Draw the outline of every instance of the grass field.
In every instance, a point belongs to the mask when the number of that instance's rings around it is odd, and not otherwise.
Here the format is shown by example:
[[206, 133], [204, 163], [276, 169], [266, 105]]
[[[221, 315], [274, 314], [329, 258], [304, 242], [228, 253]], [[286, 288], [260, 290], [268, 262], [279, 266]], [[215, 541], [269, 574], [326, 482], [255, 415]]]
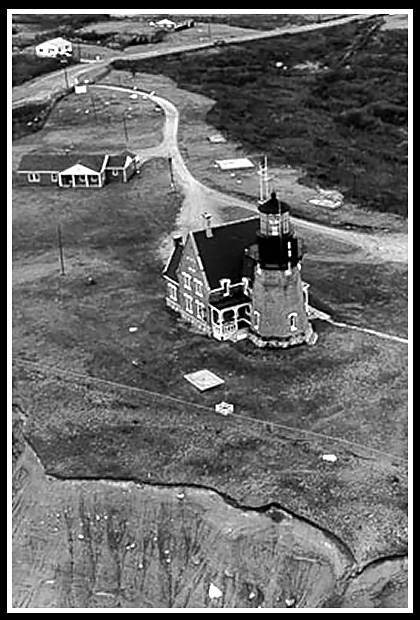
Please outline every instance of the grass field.
[[[213, 407], [219, 399], [234, 403], [237, 411], [255, 419], [310, 429], [366, 444], [401, 456], [405, 454], [406, 356], [404, 346], [318, 324], [319, 341], [315, 347], [301, 347], [284, 353], [257, 350], [247, 342], [234, 346], [195, 335], [164, 308], [159, 247], [161, 237], [173, 229], [181, 198], [170, 192], [166, 161], [156, 160], [145, 165], [140, 176], [125, 186], [109, 186], [98, 192], [69, 193], [51, 189], [15, 187], [13, 222], [14, 296], [14, 355], [56, 367], [61, 367]], [[195, 483], [215, 487], [243, 501], [257, 504], [273, 498], [337, 532], [364, 558], [404, 549], [405, 468], [387, 459], [362, 460], [370, 455], [324, 440], [290, 441], [283, 431], [195, 411], [193, 406], [181, 406], [118, 390], [90, 387], [47, 374], [33, 373], [16, 368], [16, 393], [28, 403], [30, 437], [49, 471], [65, 476], [134, 478], [164, 482]], [[369, 325], [391, 328], [396, 305], [403, 307], [398, 274], [390, 267], [386, 271], [312, 263], [304, 265], [303, 275], [312, 283], [314, 291], [343, 316], [349, 303], [360, 302], [373, 321]], [[200, 395], [181, 376], [204, 366], [216, 372], [227, 381], [220, 390]], [[66, 275], [60, 276], [56, 240], [56, 223], [62, 227]], [[323, 452], [338, 453], [339, 463], [333, 470], [319, 459]], [[383, 295], [379, 314], [377, 295], [378, 281]], [[96, 285], [87, 285], [88, 276], [94, 277]]]
[[152, 148], [161, 142], [164, 119], [163, 115], [156, 112], [153, 105], [139, 96], [137, 100], [130, 99], [128, 93], [108, 92], [93, 89], [82, 95], [71, 94], [59, 101], [53, 108], [43, 129], [27, 135], [14, 143], [13, 154], [13, 168], [15, 169], [22, 154], [32, 149], [49, 150], [71, 148], [81, 151], [96, 152], [106, 149], [113, 153], [125, 148], [137, 150]]
[[368, 34], [369, 23], [339, 26], [306, 34], [289, 35], [271, 40], [249, 42], [238, 47], [220, 48], [202, 53], [189, 53], [164, 59], [118, 62], [116, 68], [129, 68], [134, 65], [139, 71], [169, 75], [182, 88], [201, 93], [217, 102], [208, 114], [207, 121], [252, 152], [265, 153], [275, 165], [287, 164], [304, 169], [307, 182], [340, 189], [350, 201], [372, 210], [407, 215], [407, 33], [403, 30], [379, 30], [373, 35]]

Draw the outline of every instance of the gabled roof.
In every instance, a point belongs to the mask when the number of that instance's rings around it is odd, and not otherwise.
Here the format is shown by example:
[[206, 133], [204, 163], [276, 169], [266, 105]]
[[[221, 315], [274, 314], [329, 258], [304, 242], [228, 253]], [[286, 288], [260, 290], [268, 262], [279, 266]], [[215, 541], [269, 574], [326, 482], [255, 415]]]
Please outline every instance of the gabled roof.
[[64, 153], [47, 153], [31, 152], [22, 156], [17, 172], [49, 172], [54, 173], [61, 172], [70, 168], [77, 164], [82, 165], [96, 172], [100, 172], [103, 168], [105, 159], [109, 156], [105, 154], [96, 154]]
[[70, 168], [77, 166], [81, 166], [95, 172], [102, 172], [105, 166], [108, 159], [108, 155], [102, 154], [88, 154], [84, 155], [77, 155], [68, 167], [60, 171], [64, 172]]
[[61, 37], [57, 37], [50, 40], [44, 41], [45, 42], [39, 44], [37, 47], [45, 45], [51, 45], [59, 47], [63, 45], [71, 45], [71, 42]]
[[211, 289], [220, 288], [220, 279], [229, 278], [232, 284], [239, 283], [243, 277], [244, 255], [244, 249], [256, 242], [256, 234], [259, 229], [259, 217], [254, 217], [249, 219], [233, 222], [212, 228], [213, 237], [207, 237], [205, 229], [192, 233]]
[[107, 164], [107, 168], [125, 168], [136, 156], [136, 154], [130, 151], [126, 150], [118, 154], [110, 155]]
[[174, 249], [167, 265], [162, 275], [166, 276], [175, 282], [178, 282], [177, 271], [178, 266], [181, 258], [184, 247], [181, 243], [178, 243]]

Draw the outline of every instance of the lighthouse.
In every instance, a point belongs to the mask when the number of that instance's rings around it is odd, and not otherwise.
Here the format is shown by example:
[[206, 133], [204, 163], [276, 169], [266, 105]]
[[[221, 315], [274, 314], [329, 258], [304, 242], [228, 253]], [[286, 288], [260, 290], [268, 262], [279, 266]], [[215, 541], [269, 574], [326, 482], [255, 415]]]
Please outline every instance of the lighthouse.
[[253, 264], [251, 320], [249, 338], [259, 347], [276, 347], [285, 348], [305, 343], [315, 344], [317, 337], [307, 316], [307, 292], [301, 278], [301, 264], [303, 253], [301, 239], [295, 235], [290, 219], [290, 208], [288, 204], [277, 199], [276, 193], [272, 192], [268, 200], [259, 204], [258, 208], [260, 215], [256, 243], [250, 250], [249, 256]]

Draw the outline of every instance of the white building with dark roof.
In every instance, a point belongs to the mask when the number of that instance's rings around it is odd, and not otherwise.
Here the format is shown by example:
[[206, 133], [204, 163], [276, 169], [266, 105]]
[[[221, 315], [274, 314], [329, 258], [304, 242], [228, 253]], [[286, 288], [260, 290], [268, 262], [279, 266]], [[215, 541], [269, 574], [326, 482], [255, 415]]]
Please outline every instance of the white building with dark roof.
[[71, 152], [60, 152], [56, 153], [34, 152], [25, 154], [21, 159], [17, 172], [19, 177], [23, 182], [35, 186], [57, 186], [65, 188], [100, 188], [110, 181], [127, 182], [137, 170], [138, 158], [136, 154], [127, 150], [117, 154], [100, 153], [96, 154], [83, 154]]

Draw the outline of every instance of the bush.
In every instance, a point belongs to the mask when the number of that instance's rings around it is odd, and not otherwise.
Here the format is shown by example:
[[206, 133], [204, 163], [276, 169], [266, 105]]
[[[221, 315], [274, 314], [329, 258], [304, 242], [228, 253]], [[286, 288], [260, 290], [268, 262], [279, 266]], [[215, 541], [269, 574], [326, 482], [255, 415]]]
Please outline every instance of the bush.
[[59, 58], [42, 58], [29, 54], [22, 54], [14, 55], [12, 61], [12, 86], [18, 86], [23, 83], [40, 75], [54, 71], [63, 68]]

